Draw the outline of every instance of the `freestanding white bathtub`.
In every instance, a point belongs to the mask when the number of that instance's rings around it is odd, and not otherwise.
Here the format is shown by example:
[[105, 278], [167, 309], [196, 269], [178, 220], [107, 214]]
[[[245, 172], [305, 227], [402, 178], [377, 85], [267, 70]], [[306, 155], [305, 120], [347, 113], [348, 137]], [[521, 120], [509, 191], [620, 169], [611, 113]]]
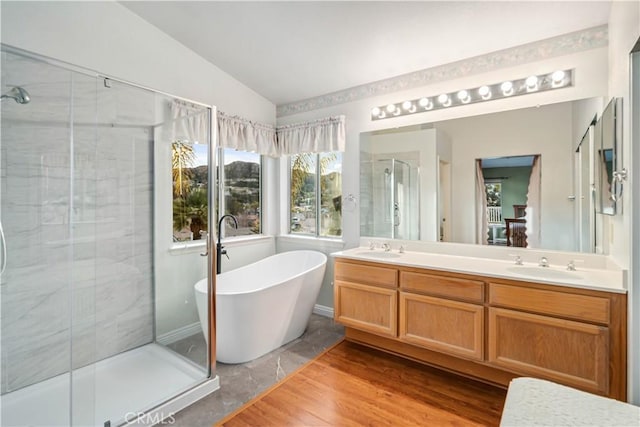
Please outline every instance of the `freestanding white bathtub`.
[[[327, 259], [326, 255], [318, 251], [300, 250], [277, 254], [238, 269], [217, 275], [216, 287], [216, 360], [225, 363], [243, 363], [257, 358], [297, 338], [302, 335], [308, 323], [323, 280]], [[205, 337], [208, 337], [207, 304], [207, 280], [203, 279], [195, 284], [195, 297], [201, 324]]]

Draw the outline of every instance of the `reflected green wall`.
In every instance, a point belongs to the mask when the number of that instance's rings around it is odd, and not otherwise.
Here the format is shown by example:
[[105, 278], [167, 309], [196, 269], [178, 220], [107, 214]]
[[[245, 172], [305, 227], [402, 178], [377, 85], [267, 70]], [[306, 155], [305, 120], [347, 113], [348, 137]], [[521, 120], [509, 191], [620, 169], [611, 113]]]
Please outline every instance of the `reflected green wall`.
[[531, 170], [530, 166], [524, 167], [492, 168], [487, 168], [483, 169], [483, 175], [486, 180], [499, 178], [502, 183], [502, 212], [503, 218], [514, 218], [513, 205], [526, 205], [528, 187]]

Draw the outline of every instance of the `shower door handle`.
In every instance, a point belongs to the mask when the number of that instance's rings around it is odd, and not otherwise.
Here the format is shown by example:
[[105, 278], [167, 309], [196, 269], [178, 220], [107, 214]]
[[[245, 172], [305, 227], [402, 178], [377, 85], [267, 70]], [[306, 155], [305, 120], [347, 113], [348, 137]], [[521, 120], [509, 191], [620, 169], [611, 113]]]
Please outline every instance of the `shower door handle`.
[[0, 241], [2, 258], [2, 262], [0, 268], [0, 275], [3, 274], [6, 268], [7, 262], [7, 250], [5, 237], [1, 221], [0, 224]]
[[398, 203], [394, 203], [394, 215], [393, 213], [394, 219], [394, 226], [399, 226], [400, 224], [400, 215]]

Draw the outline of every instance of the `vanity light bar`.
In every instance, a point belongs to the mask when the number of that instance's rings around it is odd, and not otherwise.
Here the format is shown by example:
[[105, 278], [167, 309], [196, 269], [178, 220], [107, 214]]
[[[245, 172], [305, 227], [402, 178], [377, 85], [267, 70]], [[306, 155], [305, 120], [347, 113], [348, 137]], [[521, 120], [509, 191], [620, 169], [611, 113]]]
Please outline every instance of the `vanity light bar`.
[[509, 81], [446, 93], [435, 96], [424, 97], [397, 103], [374, 107], [371, 111], [371, 120], [378, 120], [435, 110], [498, 99], [558, 89], [572, 86], [573, 80], [573, 70], [559, 70], [551, 73], [536, 75]]

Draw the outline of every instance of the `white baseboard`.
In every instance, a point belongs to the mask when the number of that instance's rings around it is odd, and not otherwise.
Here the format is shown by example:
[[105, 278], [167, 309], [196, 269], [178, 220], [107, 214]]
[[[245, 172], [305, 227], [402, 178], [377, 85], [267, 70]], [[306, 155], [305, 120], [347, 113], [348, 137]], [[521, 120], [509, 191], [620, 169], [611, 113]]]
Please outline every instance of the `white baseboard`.
[[156, 337], [156, 341], [161, 344], [166, 345], [171, 344], [180, 340], [196, 334], [202, 332], [201, 326], [200, 322], [195, 322], [190, 324], [166, 333]]
[[316, 304], [313, 309], [313, 313], [322, 316], [332, 318], [334, 317], [334, 310], [333, 308], [317, 304]]

